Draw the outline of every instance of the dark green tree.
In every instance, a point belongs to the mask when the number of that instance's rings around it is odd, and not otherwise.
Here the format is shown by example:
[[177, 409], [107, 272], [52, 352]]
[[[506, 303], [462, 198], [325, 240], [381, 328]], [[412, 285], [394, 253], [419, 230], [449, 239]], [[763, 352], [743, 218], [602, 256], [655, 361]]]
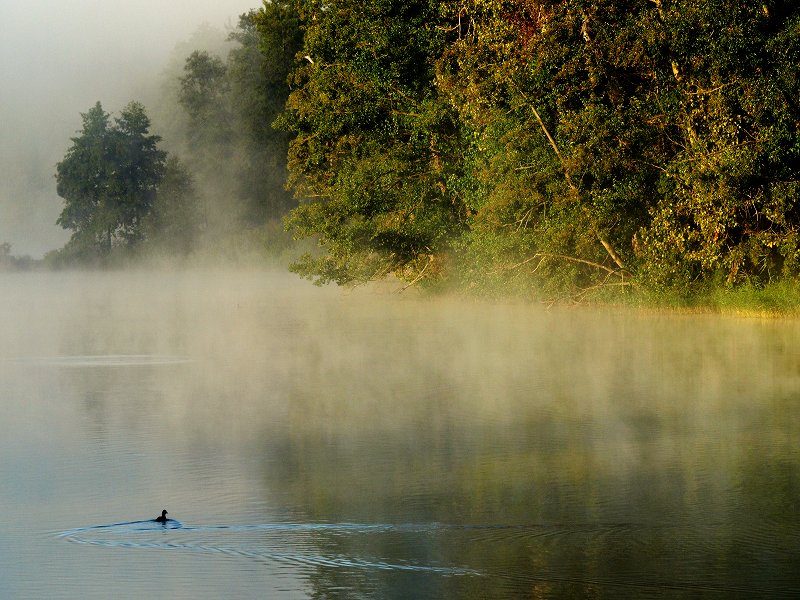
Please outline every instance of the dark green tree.
[[122, 110], [111, 131], [111, 161], [113, 170], [109, 179], [109, 189], [114, 199], [117, 227], [116, 233], [119, 240], [126, 244], [136, 243], [143, 238], [142, 219], [150, 212], [163, 176], [167, 153], [157, 148], [161, 137], [149, 134], [150, 122], [143, 106], [137, 102], [132, 102]]
[[547, 295], [580, 294], [587, 290], [611, 285], [621, 288], [629, 284], [636, 266], [630, 240], [649, 219], [649, 209], [656, 203], [655, 186], [667, 136], [659, 139], [652, 128], [649, 86], [657, 86], [661, 60], [646, 37], [654, 31], [648, 22], [654, 12], [645, 1], [552, 2], [496, 0], [445, 3], [451, 31], [450, 43], [438, 62], [438, 86], [458, 112], [468, 143], [463, 177], [458, 183], [471, 214], [458, 262], [465, 285], [491, 284], [501, 288], [546, 290]]
[[432, 0], [396, 1], [383, 0], [345, 1], [335, 3], [301, 2], [305, 36], [301, 62], [291, 80], [293, 88], [282, 123], [294, 136], [289, 152], [290, 183], [305, 202], [291, 213], [287, 223], [297, 237], [317, 237], [324, 252], [319, 256], [306, 255], [292, 269], [321, 283], [363, 281], [393, 273], [407, 279], [415, 279], [424, 273], [435, 275], [442, 267], [436, 259], [448, 246], [449, 239], [460, 230], [464, 214], [463, 205], [447, 186], [453, 169], [459, 169], [459, 131], [452, 112], [442, 103], [434, 87], [434, 62], [445, 46], [438, 3]]
[[227, 76], [227, 69], [222, 59], [205, 51], [195, 51], [185, 60], [184, 75], [180, 80], [180, 89], [178, 100], [189, 118], [189, 136], [192, 143], [220, 145], [230, 144], [232, 136], [232, 118], [229, 98], [230, 86]]
[[109, 116], [103, 109], [99, 101], [93, 108], [82, 114], [83, 128], [79, 136], [72, 138], [72, 144], [64, 158], [57, 166], [57, 194], [65, 200], [65, 206], [56, 222], [63, 228], [73, 230], [72, 245], [95, 246], [105, 240], [107, 249], [110, 245], [112, 233], [105, 224], [105, 213], [110, 202], [108, 190], [109, 124]]
[[150, 122], [141, 103], [132, 102], [123, 109], [113, 125], [109, 125], [109, 117], [99, 102], [82, 116], [84, 125], [80, 135], [72, 139], [72, 144], [65, 157], [57, 166], [57, 191], [66, 203], [56, 223], [74, 232], [68, 245], [71, 253], [88, 257], [108, 255], [114, 246], [132, 246], [143, 238], [142, 221], [150, 210], [163, 174], [166, 153], [157, 147], [160, 138], [149, 133]]

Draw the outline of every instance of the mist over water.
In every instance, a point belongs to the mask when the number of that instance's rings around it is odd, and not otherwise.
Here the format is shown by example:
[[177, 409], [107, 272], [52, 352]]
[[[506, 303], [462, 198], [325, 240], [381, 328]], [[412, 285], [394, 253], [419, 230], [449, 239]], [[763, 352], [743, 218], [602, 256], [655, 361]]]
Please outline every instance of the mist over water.
[[[381, 293], [315, 288], [286, 274], [219, 271], [2, 275], [0, 341], [0, 596], [66, 598], [120, 597], [439, 598], [794, 597], [800, 589], [797, 548], [800, 487], [800, 333], [796, 322], [642, 315], [489, 304]], [[177, 526], [162, 528], [149, 523], [165, 507]]]

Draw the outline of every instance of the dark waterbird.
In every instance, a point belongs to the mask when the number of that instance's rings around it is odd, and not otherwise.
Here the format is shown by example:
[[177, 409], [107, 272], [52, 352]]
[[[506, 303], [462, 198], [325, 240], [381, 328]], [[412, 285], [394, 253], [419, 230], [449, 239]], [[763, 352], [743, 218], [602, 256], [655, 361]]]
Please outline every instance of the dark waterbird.
[[163, 508], [161, 516], [158, 517], [154, 519], [154, 521], [159, 522], [165, 523], [171, 520], [167, 518], [168, 510], [164, 509]]

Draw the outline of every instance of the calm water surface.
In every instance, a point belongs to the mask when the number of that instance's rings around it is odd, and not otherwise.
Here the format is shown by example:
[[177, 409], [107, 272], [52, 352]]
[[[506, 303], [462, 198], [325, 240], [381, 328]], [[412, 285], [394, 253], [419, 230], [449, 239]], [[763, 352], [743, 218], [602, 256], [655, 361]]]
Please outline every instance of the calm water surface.
[[[464, 598], [791, 598], [800, 596], [800, 323], [789, 321], [627, 315], [416, 299], [410, 296], [317, 289], [286, 276], [246, 273], [0, 275], [0, 598]], [[165, 526], [150, 522], [164, 507], [175, 520]]]

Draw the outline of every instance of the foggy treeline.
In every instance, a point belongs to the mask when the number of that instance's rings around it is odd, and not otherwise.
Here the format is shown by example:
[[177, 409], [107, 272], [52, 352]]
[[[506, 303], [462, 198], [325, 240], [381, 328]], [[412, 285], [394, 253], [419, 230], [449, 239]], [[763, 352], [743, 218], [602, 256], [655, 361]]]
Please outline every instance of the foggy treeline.
[[[785, 0], [754, 3], [641, 0], [389, 0], [273, 0], [247, 14], [216, 49], [188, 48], [154, 112], [152, 131], [146, 107], [132, 103], [113, 116], [100, 104], [83, 114], [84, 126], [57, 172], [65, 209], [59, 222], [74, 232], [68, 246], [49, 257], [53, 261], [104, 261], [116, 255], [163, 252], [169, 255], [212, 254], [247, 245], [279, 251], [288, 243], [282, 224], [295, 236], [317, 241], [317, 249], [296, 261], [291, 269], [318, 282], [353, 283], [393, 276], [408, 283], [572, 299], [646, 289], [691, 293], [704, 287], [763, 286], [800, 277], [800, 160], [799, 107], [800, 8]], [[70, 191], [88, 181], [69, 169], [76, 147], [91, 154], [90, 137], [100, 131], [104, 183]], [[142, 110], [137, 127], [130, 128], [132, 112]]]
[[65, 247], [45, 257], [52, 265], [119, 264], [135, 258], [209, 256], [240, 259], [242, 254], [264, 254], [264, 245], [278, 253], [288, 241], [280, 220], [295, 202], [285, 186], [288, 134], [271, 126], [283, 107], [288, 93], [287, 75], [300, 43], [297, 19], [282, 20], [287, 8], [271, 4], [242, 15], [227, 36], [207, 26], [195, 36], [196, 49], [184, 44], [185, 53], [160, 76], [161, 84], [148, 103], [152, 109], [135, 100], [119, 110], [118, 117], [99, 102], [80, 116], [84, 125], [56, 169], [57, 190], [65, 205], [57, 223], [73, 233]]

